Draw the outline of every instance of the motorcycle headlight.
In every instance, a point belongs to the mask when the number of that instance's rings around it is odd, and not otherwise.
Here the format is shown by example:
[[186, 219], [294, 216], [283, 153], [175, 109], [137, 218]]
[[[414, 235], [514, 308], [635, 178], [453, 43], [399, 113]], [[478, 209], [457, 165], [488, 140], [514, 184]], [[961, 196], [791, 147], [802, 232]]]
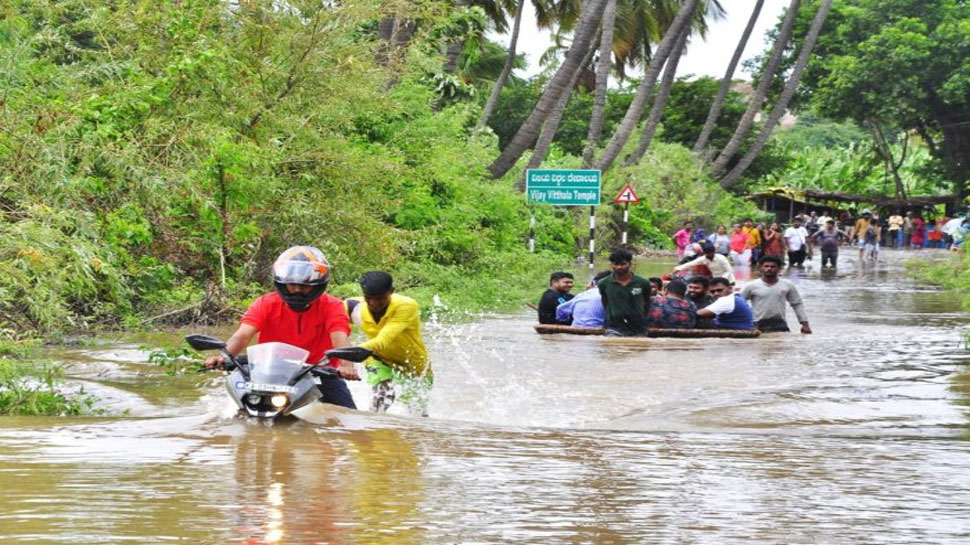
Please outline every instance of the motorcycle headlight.
[[260, 404], [262, 400], [262, 396], [257, 394], [248, 394], [245, 398], [246, 402], [250, 405], [256, 406]]
[[288, 399], [286, 395], [279, 393], [271, 397], [270, 401], [273, 406], [277, 408], [282, 408], [288, 403]]

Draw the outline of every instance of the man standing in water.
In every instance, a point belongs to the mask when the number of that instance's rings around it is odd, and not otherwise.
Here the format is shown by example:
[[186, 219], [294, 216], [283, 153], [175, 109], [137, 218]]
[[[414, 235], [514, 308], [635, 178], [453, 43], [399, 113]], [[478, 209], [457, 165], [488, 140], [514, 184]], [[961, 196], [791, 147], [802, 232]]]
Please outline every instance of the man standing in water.
[[369, 271], [359, 278], [364, 304], [356, 298], [346, 300], [347, 309], [352, 321], [364, 332], [369, 340], [359, 345], [372, 351], [376, 357], [366, 360], [367, 380], [373, 391], [371, 410], [378, 412], [385, 412], [397, 399], [415, 416], [426, 416], [433, 375], [428, 359], [428, 353], [421, 336], [420, 314], [418, 304], [411, 298], [395, 293], [392, 276], [384, 271]]
[[808, 235], [807, 230], [803, 227], [800, 219], [796, 217], [791, 227], [787, 228], [783, 235], [785, 240], [788, 251], [789, 266], [794, 267], [802, 267], [806, 258], [807, 248], [807, 241]]
[[794, 284], [787, 280], [778, 277], [782, 264], [781, 259], [773, 256], [765, 256], [761, 262], [761, 278], [748, 283], [741, 292], [742, 297], [750, 302], [753, 309], [756, 327], [765, 332], [790, 332], [785, 316], [786, 312], [786, 302], [792, 307], [801, 326], [801, 334], [812, 334], [804, 304]]
[[541, 297], [538, 306], [538, 319], [540, 324], [548, 324], [569, 325], [569, 322], [561, 322], [556, 320], [556, 309], [559, 305], [568, 301], [574, 297], [569, 293], [573, 287], [574, 277], [571, 273], [559, 271], [551, 274], [550, 278], [549, 289], [546, 290]]
[[682, 229], [675, 233], [672, 238], [677, 248], [678, 258], [683, 258], [684, 256], [686, 247], [690, 244], [692, 236], [693, 222], [688, 220], [684, 222]]
[[811, 237], [813, 241], [818, 241], [820, 245], [821, 255], [821, 265], [824, 269], [828, 265], [832, 268], [836, 268], [839, 247], [843, 240], [848, 237], [843, 231], [836, 228], [834, 220], [828, 219], [824, 228], [817, 232]]
[[647, 280], [632, 273], [633, 254], [623, 248], [612, 252], [609, 258], [611, 264], [612, 274], [602, 279], [598, 284], [605, 312], [605, 336], [645, 336], [647, 323], [647, 313], [650, 307], [651, 286]]
[[[350, 329], [349, 320], [341, 301], [325, 292], [330, 280], [330, 265], [319, 249], [308, 246], [294, 246], [281, 253], [272, 268], [276, 291], [262, 296], [254, 301], [243, 316], [239, 328], [226, 342], [226, 350], [233, 356], [240, 354], [258, 334], [258, 343], [281, 342], [293, 345], [310, 352], [306, 362], [313, 364], [320, 362], [328, 349], [348, 347]], [[345, 381], [341, 379], [322, 380], [318, 387], [322, 394], [321, 401], [349, 408], [357, 409]], [[360, 379], [351, 363], [340, 364], [338, 359], [330, 365], [338, 365], [342, 377], [354, 380]], [[218, 355], [206, 359], [205, 368], [216, 368], [225, 364], [225, 357]]]

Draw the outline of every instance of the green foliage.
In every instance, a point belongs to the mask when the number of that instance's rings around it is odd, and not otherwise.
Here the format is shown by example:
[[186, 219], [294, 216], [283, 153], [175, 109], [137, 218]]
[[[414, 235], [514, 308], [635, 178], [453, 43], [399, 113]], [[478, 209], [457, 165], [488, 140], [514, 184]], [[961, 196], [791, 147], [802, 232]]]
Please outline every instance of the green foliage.
[[837, 122], [808, 112], [801, 112], [797, 117], [796, 123], [790, 128], [775, 131], [773, 135], [779, 143], [793, 150], [800, 150], [804, 148], [846, 148], [870, 143], [870, 135], [862, 128], [852, 121]]
[[923, 260], [908, 262], [906, 263], [908, 271], [911, 275], [923, 281], [940, 286], [945, 289], [953, 291], [955, 295], [959, 297], [964, 309], [970, 311], [970, 256], [962, 249], [961, 251], [943, 260], [929, 263]]
[[[801, 102], [810, 105], [823, 115], [835, 119], [851, 119], [860, 123], [873, 120], [904, 130], [918, 132], [927, 142], [934, 157], [941, 161], [957, 192], [965, 191], [968, 174], [965, 166], [970, 163], [970, 126], [966, 122], [966, 112], [970, 110], [970, 4], [956, 0], [930, 0], [919, 2], [904, 0], [862, 0], [835, 2], [803, 80]], [[803, 35], [817, 6], [817, 1], [802, 3], [795, 35]]]
[[[701, 77], [692, 80], [680, 79], [673, 83], [663, 121], [664, 130], [662, 136], [665, 141], [678, 143], [689, 148], [693, 146], [705, 123], [712, 103], [721, 81], [710, 77]], [[717, 149], [722, 149], [730, 139], [746, 108], [746, 98], [738, 91], [729, 91], [710, 140], [710, 146]]]
[[190, 372], [200, 372], [204, 370], [201, 357], [198, 352], [184, 347], [171, 347], [167, 348], [157, 348], [151, 351], [148, 359], [150, 363], [157, 365], [165, 369], [167, 375], [172, 376], [180, 376]]
[[28, 362], [0, 357], [0, 415], [78, 415], [91, 412], [96, 399], [84, 392], [83, 388], [75, 394], [65, 394], [57, 389], [64, 372], [60, 366], [49, 362]]
[[[499, 148], [504, 147], [513, 137], [521, 124], [530, 113], [541, 95], [545, 79], [537, 76], [525, 85], [511, 86], [502, 90], [494, 115], [489, 119], [489, 126], [499, 138]], [[593, 104], [593, 94], [577, 90], [568, 102], [553, 142], [565, 152], [580, 157], [585, 146]], [[603, 134], [610, 134], [623, 117], [633, 97], [632, 91], [627, 90], [609, 92], [605, 114]]]
[[[654, 247], [673, 247], [670, 237], [687, 220], [691, 220], [711, 233], [719, 225], [727, 226], [745, 217], [764, 218], [765, 214], [753, 203], [722, 190], [699, 163], [689, 149], [681, 145], [655, 142], [639, 164], [612, 170], [603, 190], [608, 198], [617, 195], [625, 184], [630, 183], [642, 201], [630, 207], [631, 241]], [[602, 228], [615, 232], [622, 217], [618, 206]]]
[[[764, 187], [788, 186], [797, 188], [831, 190], [867, 195], [893, 195], [895, 190], [893, 178], [886, 170], [883, 162], [876, 157], [867, 143], [854, 143], [841, 147], [818, 146], [798, 148], [794, 146], [786, 146], [791, 156], [786, 167], [763, 177], [758, 185]], [[932, 169], [935, 162], [926, 147], [911, 143], [899, 171], [908, 195], [936, 195], [947, 186], [947, 181]], [[895, 157], [902, 157], [902, 146], [898, 144], [891, 146]]]

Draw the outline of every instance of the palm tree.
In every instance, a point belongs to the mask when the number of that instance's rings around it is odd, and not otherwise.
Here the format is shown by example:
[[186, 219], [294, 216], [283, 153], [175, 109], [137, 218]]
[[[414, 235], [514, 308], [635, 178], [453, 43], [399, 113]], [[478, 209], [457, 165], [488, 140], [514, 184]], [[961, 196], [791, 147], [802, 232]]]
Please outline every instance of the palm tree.
[[771, 56], [762, 73], [760, 82], [740, 122], [731, 138], [717, 157], [711, 169], [713, 175], [719, 176], [726, 170], [728, 163], [737, 152], [754, 123], [756, 115], [761, 109], [782, 59], [784, 51], [791, 38], [792, 31], [801, 0], [791, 0], [781, 29], [774, 43]]
[[613, 49], [613, 33], [616, 11], [616, 0], [607, 0], [601, 24], [601, 39], [599, 47], [600, 56], [596, 68], [596, 82], [593, 109], [587, 136], [587, 142], [583, 154], [583, 167], [588, 168], [592, 163], [596, 147], [602, 132], [605, 116], [606, 96]]
[[[543, 125], [532, 155], [528, 161], [526, 169], [538, 168], [543, 162], [563, 116], [566, 107], [578, 80], [583, 71], [582, 67], [589, 63], [596, 48], [591, 46], [579, 69], [575, 71], [569, 83], [568, 90], [562, 94], [545, 121]], [[524, 173], [517, 182], [517, 188], [524, 190], [525, 178]]]
[[523, 123], [512, 140], [487, 169], [493, 178], [500, 178], [512, 168], [527, 148], [534, 143], [545, 120], [564, 92], [569, 92], [569, 84], [575, 72], [580, 69], [595, 35], [607, 0], [588, 0], [584, 8], [570, 48], [563, 63], [548, 84], [534, 109]]
[[757, 0], [741, 38], [730, 61], [717, 93], [713, 101], [707, 118], [700, 134], [693, 147], [693, 153], [698, 155], [706, 148], [730, 88], [735, 70], [738, 64], [755, 25], [760, 15], [765, 0]]
[[477, 130], [484, 128], [496, 105], [502, 89], [505, 85], [510, 75], [516, 59], [516, 48], [523, 14], [525, 5], [525, 0], [518, 0], [516, 8], [508, 52], [505, 64], [501, 73], [493, 86], [488, 98], [483, 109], [482, 115], [475, 129]]
[[645, 153], [650, 144], [663, 115], [672, 88], [680, 58], [685, 48], [687, 40], [691, 32], [691, 25], [684, 25], [677, 42], [667, 61], [659, 91], [648, 115], [648, 119], [637, 148], [624, 162], [625, 167], [638, 163]]
[[774, 106], [758, 137], [752, 146], [733, 169], [719, 182], [723, 188], [728, 188], [736, 184], [744, 172], [757, 156], [768, 140], [774, 128], [786, 111], [787, 107], [797, 88], [801, 76], [808, 64], [812, 50], [818, 38], [832, 4], [832, 0], [822, 0], [811, 26], [805, 38], [791, 74], [784, 88], [780, 97]]
[[650, 61], [644, 76], [624, 117], [597, 163], [597, 168], [603, 171], [608, 170], [626, 143], [640, 119], [653, 90], [654, 85], [659, 75], [660, 70], [674, 48], [682, 30], [693, 16], [699, 0], [685, 0], [670, 26], [668, 28]]

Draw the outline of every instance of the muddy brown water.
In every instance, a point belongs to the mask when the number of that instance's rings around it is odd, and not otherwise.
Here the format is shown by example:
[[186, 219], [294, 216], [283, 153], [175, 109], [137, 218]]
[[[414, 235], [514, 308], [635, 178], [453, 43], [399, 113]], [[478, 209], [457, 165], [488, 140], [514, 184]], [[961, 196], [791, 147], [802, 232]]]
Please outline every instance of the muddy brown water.
[[[966, 407], [970, 357], [961, 343], [970, 322], [953, 296], [919, 285], [904, 274], [901, 255], [885, 252], [882, 264], [859, 269], [848, 255], [837, 273], [820, 273], [816, 266], [790, 274], [805, 296], [815, 335], [773, 335], [754, 340], [652, 339], [633, 340], [535, 335], [532, 313], [487, 317], [462, 325], [429, 324], [427, 335], [437, 375], [429, 419], [322, 409], [307, 422], [273, 426], [234, 417], [218, 377], [167, 377], [146, 361], [146, 350], [124, 343], [57, 351], [55, 357], [68, 363], [72, 382], [101, 397], [108, 414], [95, 418], [0, 418], [0, 537], [4, 543], [569, 543], [970, 543], [970, 464]], [[359, 404], [367, 402], [365, 387], [352, 386]], [[667, 265], [640, 264], [640, 272], [656, 272]]]

